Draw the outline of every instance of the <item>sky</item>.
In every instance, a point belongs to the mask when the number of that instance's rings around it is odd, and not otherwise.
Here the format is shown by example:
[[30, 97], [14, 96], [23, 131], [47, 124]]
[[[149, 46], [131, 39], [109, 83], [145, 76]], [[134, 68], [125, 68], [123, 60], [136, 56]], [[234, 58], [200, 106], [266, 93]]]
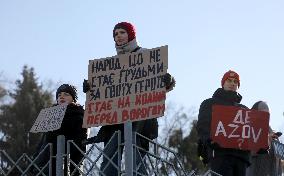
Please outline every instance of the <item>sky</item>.
[[79, 102], [84, 105], [85, 97], [82, 91], [82, 81], [87, 78], [89, 60], [103, 58], [116, 55], [112, 33], [113, 28], [116, 23], [127, 20], [135, 25], [139, 44], [145, 48], [153, 48], [168, 45], [169, 49], [168, 61], [169, 65], [168, 72], [176, 78], [176, 88], [167, 95], [167, 103], [171, 103], [188, 108], [194, 107], [197, 111], [202, 101], [212, 96], [215, 90], [220, 87], [222, 77], [225, 72], [231, 69], [239, 73], [241, 82], [238, 92], [243, 96], [242, 103], [250, 108], [256, 101], [262, 100], [267, 102], [270, 108], [270, 124], [274, 130], [284, 132], [284, 107], [282, 101], [284, 97], [283, 93], [284, 83], [282, 79], [284, 75], [284, 32], [284, 0], [240, 0], [236, 1], [230, 0], [178, 0], [174, 1], [154, 0], [133, 1], [129, 0], [114, 1], [106, 0], [102, 1], [88, 0], [81, 1], [67, 0], [51, 0], [47, 1], [29, 0], [0, 0], [0, 72], [7, 80], [15, 80], [21, 78], [20, 74], [24, 65], [34, 68], [40, 82], [51, 80], [57, 84], [66, 83], [74, 84], [79, 90]]

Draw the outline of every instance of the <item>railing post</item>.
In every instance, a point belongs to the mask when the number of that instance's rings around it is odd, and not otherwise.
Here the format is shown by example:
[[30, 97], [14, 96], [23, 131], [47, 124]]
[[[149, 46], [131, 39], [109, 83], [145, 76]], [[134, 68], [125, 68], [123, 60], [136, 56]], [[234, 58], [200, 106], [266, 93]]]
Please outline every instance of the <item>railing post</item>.
[[131, 121], [127, 121], [124, 125], [124, 134], [125, 152], [125, 171], [127, 176], [133, 176], [133, 154], [132, 137], [132, 125]]
[[53, 162], [53, 151], [54, 153], [53, 148], [53, 144], [48, 144], [49, 146], [49, 176], [51, 175], [52, 176], [53, 168], [52, 169], [53, 164], [54, 160]]
[[[65, 146], [65, 137], [64, 135], [60, 135], [58, 136], [57, 137], [57, 146], [56, 163], [56, 176], [63, 176], [64, 174], [64, 162]], [[66, 167], [65, 169], [67, 169]]]
[[121, 161], [122, 157], [121, 152], [123, 152], [122, 149], [121, 145], [122, 147], [122, 142], [121, 131], [117, 131], [117, 135], [118, 139], [117, 137], [118, 141], [117, 140], [118, 144], [117, 147], [118, 145], [118, 163], [117, 161], [118, 165], [117, 164], [118, 167], [118, 174], [119, 176], [122, 175], [121, 172]]

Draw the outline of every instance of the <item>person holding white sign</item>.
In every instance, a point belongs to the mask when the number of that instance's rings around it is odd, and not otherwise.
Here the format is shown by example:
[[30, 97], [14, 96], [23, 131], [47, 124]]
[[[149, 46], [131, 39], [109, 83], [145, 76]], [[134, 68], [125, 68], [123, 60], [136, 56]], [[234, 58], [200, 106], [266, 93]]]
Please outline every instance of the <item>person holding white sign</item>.
[[[113, 38], [115, 42], [115, 47], [118, 55], [129, 53], [142, 51], [144, 49], [137, 45], [136, 32], [134, 27], [131, 23], [127, 22], [120, 22], [114, 26], [113, 33]], [[119, 146], [117, 141], [118, 139], [117, 135], [110, 140], [116, 131], [120, 131], [122, 138], [122, 142], [124, 142], [124, 124], [117, 124], [111, 125], [102, 126], [99, 131], [97, 135], [89, 139], [84, 142], [85, 144], [92, 143], [104, 142], [104, 152], [107, 157], [112, 158], [113, 163], [118, 164], [118, 154], [115, 154]], [[151, 119], [138, 121], [132, 123], [133, 131], [137, 132], [151, 140], [157, 138], [158, 134], [158, 122], [156, 118]], [[100, 169], [105, 175], [109, 176], [113, 176], [118, 175], [117, 169], [104, 157]], [[167, 73], [162, 79], [165, 83], [167, 92], [168, 91], [172, 90], [175, 85], [175, 80], [171, 75]], [[149, 141], [138, 138], [136, 140], [136, 145], [137, 145], [147, 151], [149, 150]], [[145, 152], [141, 152], [136, 158], [136, 162], [137, 166], [141, 162], [145, 155]], [[86, 79], [83, 84], [83, 92], [85, 93], [90, 90], [90, 85]], [[147, 171], [143, 163], [139, 168], [138, 171], [140, 174], [147, 175]], [[122, 152], [119, 153], [122, 155]]]
[[[44, 135], [45, 140], [42, 145], [43, 146], [49, 143], [52, 143], [53, 149], [53, 155], [57, 154], [56, 153], [57, 147], [57, 136], [61, 135], [65, 135], [65, 140], [73, 140], [78, 147], [84, 152], [86, 151], [85, 145], [82, 145], [81, 141], [87, 138], [87, 129], [82, 127], [83, 120], [84, 110], [82, 106], [76, 103], [77, 99], [77, 91], [75, 87], [71, 85], [67, 84], [63, 84], [56, 90], [56, 98], [57, 102], [54, 106], [65, 104], [68, 104], [65, 113], [61, 126], [58, 130], [50, 131], [46, 132]], [[70, 152], [70, 157], [72, 161], [78, 165], [83, 157], [83, 156], [74, 145], [71, 145]], [[55, 172], [56, 170], [55, 159], [52, 163], [52, 174], [56, 176]], [[67, 175], [67, 163], [65, 158], [64, 175]], [[69, 169], [71, 174], [74, 171], [75, 167], [71, 164]], [[78, 176], [80, 173], [76, 170], [74, 175]]]
[[198, 148], [198, 154], [202, 159], [203, 163], [209, 164], [210, 169], [217, 173], [226, 176], [244, 176], [246, 173], [246, 169], [249, 165], [250, 151], [228, 148], [222, 148], [218, 143], [213, 143], [210, 137], [210, 129], [212, 114], [212, 105], [236, 106], [242, 108], [248, 109], [245, 105], [240, 104], [242, 97], [237, 91], [240, 85], [240, 80], [239, 75], [235, 72], [230, 70], [224, 74], [221, 83], [222, 88], [218, 88], [215, 92], [211, 98], [205, 100], [201, 103], [198, 116], [197, 129], [199, 139]]

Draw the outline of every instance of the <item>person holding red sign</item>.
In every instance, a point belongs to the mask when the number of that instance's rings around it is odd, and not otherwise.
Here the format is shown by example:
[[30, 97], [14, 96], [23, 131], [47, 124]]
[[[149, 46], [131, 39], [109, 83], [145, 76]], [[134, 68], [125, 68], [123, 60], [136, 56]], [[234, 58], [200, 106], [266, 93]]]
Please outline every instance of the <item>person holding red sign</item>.
[[212, 113], [212, 106], [214, 105], [235, 106], [243, 108], [248, 109], [245, 105], [240, 104], [242, 97], [237, 91], [240, 86], [240, 80], [239, 75], [235, 71], [230, 70], [224, 74], [221, 83], [222, 88], [218, 88], [215, 92], [211, 98], [205, 100], [201, 103], [198, 116], [197, 129], [199, 139], [198, 146], [198, 154], [202, 159], [203, 163], [209, 164], [210, 169], [217, 173], [226, 176], [244, 176], [246, 173], [246, 169], [249, 165], [250, 151], [245, 151], [237, 149], [226, 148], [222, 148], [219, 144], [213, 142], [210, 138], [210, 132]]
[[[118, 172], [114, 165], [106, 158], [112, 158], [113, 156], [112, 162], [118, 165], [118, 154], [116, 154], [118, 147], [118, 137], [116, 131], [121, 131], [122, 142], [124, 142], [124, 124], [116, 124], [114, 125], [110, 125], [102, 126], [99, 131], [97, 135], [82, 142], [85, 144], [93, 143], [104, 142], [104, 153], [107, 157], [103, 157], [103, 161], [101, 165], [100, 169], [105, 175], [110, 176], [117, 176]], [[136, 52], [143, 50], [138, 44], [136, 38], [136, 32], [134, 27], [131, 23], [127, 22], [120, 22], [114, 26], [113, 33], [113, 38], [115, 42], [115, 47], [118, 55], [123, 54], [129, 53]], [[158, 122], [156, 118], [151, 119], [138, 121], [132, 123], [133, 131], [137, 132], [146, 137], [152, 140], [158, 137]], [[163, 78], [167, 91], [172, 90], [175, 85], [175, 80], [168, 72]], [[142, 148], [146, 151], [150, 150], [149, 149], [149, 143], [147, 140], [137, 137], [136, 140], [136, 145]], [[144, 157], [146, 153], [140, 150], [136, 155], [136, 165], [140, 164]], [[148, 175], [144, 163], [139, 167], [138, 172], [143, 175]], [[84, 94], [90, 90], [90, 86], [87, 80], [84, 80], [83, 87]], [[122, 156], [122, 148], [120, 148], [120, 153]]]

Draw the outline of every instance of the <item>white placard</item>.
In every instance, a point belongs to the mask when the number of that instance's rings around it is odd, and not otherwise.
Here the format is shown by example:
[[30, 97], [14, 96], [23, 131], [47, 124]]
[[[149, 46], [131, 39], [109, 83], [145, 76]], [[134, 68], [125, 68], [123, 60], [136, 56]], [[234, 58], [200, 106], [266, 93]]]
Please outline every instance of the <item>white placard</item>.
[[137, 121], [160, 117], [163, 116], [165, 109], [166, 91], [165, 84], [163, 81], [163, 76], [167, 73], [168, 63], [168, 47], [166, 46], [150, 49], [145, 49], [138, 52], [129, 53], [106, 58], [90, 60], [88, 68], [88, 78], [91, 88], [89, 92], [87, 92], [83, 125], [84, 128], [91, 127], [123, 123], [129, 120], [132, 121]]
[[59, 105], [48, 108], [42, 109], [39, 114], [35, 122], [30, 131], [30, 132], [34, 133], [43, 132], [53, 131], [59, 129], [63, 120], [65, 113], [65, 112], [67, 108], [67, 104], [62, 104], [64, 105]]

